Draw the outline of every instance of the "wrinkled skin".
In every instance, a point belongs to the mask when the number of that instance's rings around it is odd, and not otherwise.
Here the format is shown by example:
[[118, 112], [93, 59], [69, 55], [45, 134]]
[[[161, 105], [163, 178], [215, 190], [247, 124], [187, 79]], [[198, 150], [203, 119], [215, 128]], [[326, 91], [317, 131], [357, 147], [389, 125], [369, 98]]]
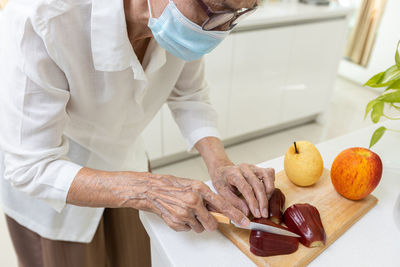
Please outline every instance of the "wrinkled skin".
[[[274, 170], [269, 168], [260, 168], [251, 164], [234, 165], [227, 156], [221, 141], [214, 137], [206, 137], [197, 142], [195, 146], [202, 156], [208, 168], [214, 186], [219, 194], [212, 192], [209, 187], [200, 181], [177, 177], [170, 175], [153, 174], [146, 172], [111, 172], [91, 169], [85, 167], [80, 170], [71, 184], [67, 198], [67, 203], [81, 206], [117, 208], [122, 207], [128, 207], [152, 212], [158, 215], [173, 229], [177, 231], [187, 231], [191, 229], [197, 232], [201, 232], [205, 229], [211, 231], [217, 229], [217, 223], [214, 217], [210, 214], [209, 210], [215, 210], [224, 214], [237, 223], [247, 227], [249, 220], [247, 216], [250, 210], [255, 217], [268, 217], [268, 201], [274, 190]], [[243, 195], [244, 199], [238, 197], [239, 192]]]
[[[239, 165], [230, 165], [221, 167], [217, 169], [212, 177], [213, 184], [219, 194], [226, 199], [245, 214], [248, 215], [250, 210], [253, 215], [258, 218], [262, 217], [267, 218], [268, 216], [268, 201], [274, 190], [275, 171], [271, 168], [261, 168], [251, 164], [243, 163]], [[242, 199], [237, 196], [238, 192], [239, 191], [243, 196], [245, 200]]]
[[212, 192], [204, 182], [170, 176], [161, 176], [160, 179], [151, 179], [151, 190], [148, 191], [147, 196], [150, 204], [151, 210], [161, 216], [170, 227], [178, 231], [187, 231], [191, 229], [199, 233], [205, 229], [214, 231], [217, 227], [217, 223], [213, 216], [209, 213], [204, 204], [209, 204], [218, 211], [228, 215], [232, 219], [241, 224], [248, 225], [248, 220], [238, 210], [234, 208], [220, 196]]
[[[274, 190], [275, 172], [273, 168], [261, 168], [251, 164], [244, 163], [236, 165], [229, 159], [225, 151], [222, 143], [218, 138], [212, 137], [207, 137], [200, 140], [195, 146], [200, 153], [207, 167], [214, 187], [220, 195], [247, 216], [249, 216], [249, 209], [255, 218], [268, 217], [268, 200], [271, 196]], [[238, 196], [240, 193], [244, 199]]]
[[220, 212], [225, 214], [237, 223], [244, 225], [248, 225], [249, 221], [243, 214], [220, 196], [212, 192], [207, 185], [199, 181], [176, 177], [169, 175], [158, 175], [149, 173], [131, 172], [110, 172], [95, 170], [88, 168], [82, 168], [74, 180], [70, 188], [67, 198], [67, 203], [76, 205], [96, 207], [109, 207], [113, 208], [124, 207], [129, 207], [152, 212], [157, 214], [173, 229], [177, 231], [188, 231], [192, 229], [198, 233], [204, 231], [204, 229], [211, 231], [217, 229], [217, 222], [206, 208], [206, 205], [210, 205]]

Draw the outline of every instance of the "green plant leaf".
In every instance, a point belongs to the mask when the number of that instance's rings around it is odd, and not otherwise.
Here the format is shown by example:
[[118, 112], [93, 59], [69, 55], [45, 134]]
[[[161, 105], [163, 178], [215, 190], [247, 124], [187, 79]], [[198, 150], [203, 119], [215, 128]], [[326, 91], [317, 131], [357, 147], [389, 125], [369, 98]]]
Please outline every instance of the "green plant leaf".
[[379, 128], [375, 130], [371, 138], [369, 148], [370, 148], [376, 144], [381, 138], [387, 129], [385, 129], [387, 128], [382, 126], [382, 127]]
[[371, 120], [375, 123], [379, 122], [380, 119], [383, 114], [384, 104], [384, 102], [378, 101], [373, 107], [373, 109], [371, 113]]
[[400, 90], [396, 90], [396, 91], [388, 93], [386, 93], [378, 97], [377, 99], [380, 101], [391, 103], [400, 103]]
[[376, 88], [389, 86], [400, 78], [400, 66], [396, 65], [393, 65], [385, 71], [377, 74], [375, 75], [367, 81], [364, 85], [365, 86]]
[[373, 88], [380, 87], [384, 87], [379, 84], [379, 83], [382, 78], [384, 74], [384, 72], [380, 72], [382, 73], [379, 73], [375, 75], [367, 81], [364, 85], [364, 86], [375, 87]]
[[398, 79], [393, 81], [385, 90], [385, 91], [393, 89], [394, 90], [400, 90], [400, 78]]
[[379, 102], [379, 100], [375, 99], [373, 100], [372, 100], [368, 103], [366, 107], [364, 119], [366, 119], [367, 116], [372, 109], [375, 104]]
[[393, 65], [385, 71], [382, 78], [379, 82], [380, 85], [383, 86], [387, 86], [395, 80], [399, 78], [400, 78], [400, 67], [396, 65]]
[[[400, 40], [397, 44], [395, 55], [395, 64], [383, 72], [376, 74], [365, 83], [364, 86], [374, 87], [375, 88], [386, 87], [385, 92], [375, 99], [371, 100], [366, 107], [364, 120], [371, 111], [371, 120], [375, 123], [379, 122], [380, 119], [383, 115], [389, 119], [400, 119], [400, 118], [393, 118], [389, 117], [384, 114], [384, 108], [386, 104], [399, 111], [400, 111], [400, 106], [398, 105], [400, 102]], [[371, 138], [369, 148], [373, 147], [382, 137], [387, 130], [391, 130], [385, 127], [381, 127], [375, 130]], [[394, 130], [392, 131], [400, 132], [400, 130]]]

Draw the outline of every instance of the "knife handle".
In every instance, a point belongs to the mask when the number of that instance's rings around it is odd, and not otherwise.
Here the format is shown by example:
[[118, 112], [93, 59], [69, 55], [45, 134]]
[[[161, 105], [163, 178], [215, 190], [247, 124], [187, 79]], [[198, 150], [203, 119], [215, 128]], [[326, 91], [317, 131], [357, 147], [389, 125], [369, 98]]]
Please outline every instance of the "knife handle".
[[210, 212], [213, 217], [219, 222], [217, 223], [227, 224], [231, 224], [231, 220], [226, 216], [220, 213], [216, 212]]

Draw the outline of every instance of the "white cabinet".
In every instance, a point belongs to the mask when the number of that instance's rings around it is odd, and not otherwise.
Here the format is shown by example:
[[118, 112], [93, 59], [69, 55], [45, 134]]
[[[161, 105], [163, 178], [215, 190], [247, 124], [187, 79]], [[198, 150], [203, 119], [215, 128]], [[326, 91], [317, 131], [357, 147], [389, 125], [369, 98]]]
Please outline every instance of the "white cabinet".
[[343, 30], [346, 26], [346, 20], [334, 20], [322, 22], [245, 32], [240, 32], [234, 35], [232, 85], [229, 103], [228, 137], [234, 137], [323, 112], [327, 98], [332, 88], [334, 79], [343, 45]]
[[241, 32], [234, 34], [232, 84], [229, 102], [228, 137], [232, 137], [241, 135], [274, 125], [279, 123], [279, 115], [281, 100], [281, 91], [288, 65], [291, 42], [293, 29], [286, 27], [245, 32]]
[[283, 87], [282, 102], [280, 109], [280, 121], [285, 122], [290, 121], [314, 114], [322, 112], [326, 104], [327, 97], [332, 89], [333, 84], [336, 74], [339, 60], [343, 45], [344, 30], [346, 26], [344, 19], [322, 22], [289, 27], [293, 30], [293, 38], [290, 49], [288, 50], [289, 60], [286, 72], [286, 80]]

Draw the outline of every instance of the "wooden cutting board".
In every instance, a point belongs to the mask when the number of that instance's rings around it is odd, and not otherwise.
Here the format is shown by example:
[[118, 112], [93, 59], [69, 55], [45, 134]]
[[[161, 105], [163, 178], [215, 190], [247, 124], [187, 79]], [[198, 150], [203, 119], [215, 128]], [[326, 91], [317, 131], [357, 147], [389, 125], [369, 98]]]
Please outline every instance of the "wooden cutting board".
[[370, 210], [378, 202], [377, 198], [371, 195], [360, 201], [352, 201], [340, 196], [335, 190], [331, 184], [330, 173], [328, 170], [324, 170], [323, 175], [317, 183], [310, 187], [298, 187], [289, 181], [284, 171], [277, 173], [276, 176], [275, 186], [281, 189], [286, 197], [285, 208], [295, 203], [309, 203], [315, 206], [319, 210], [326, 234], [327, 238], [327, 242], [324, 247], [312, 248], [308, 248], [300, 244], [298, 249], [294, 254], [265, 257], [260, 257], [256, 256], [250, 252], [249, 237], [250, 231], [223, 224], [219, 224], [219, 231], [229, 239], [258, 266], [282, 267], [287, 266], [305, 266], [321, 253], [321, 252], [331, 244], [360, 218]]

